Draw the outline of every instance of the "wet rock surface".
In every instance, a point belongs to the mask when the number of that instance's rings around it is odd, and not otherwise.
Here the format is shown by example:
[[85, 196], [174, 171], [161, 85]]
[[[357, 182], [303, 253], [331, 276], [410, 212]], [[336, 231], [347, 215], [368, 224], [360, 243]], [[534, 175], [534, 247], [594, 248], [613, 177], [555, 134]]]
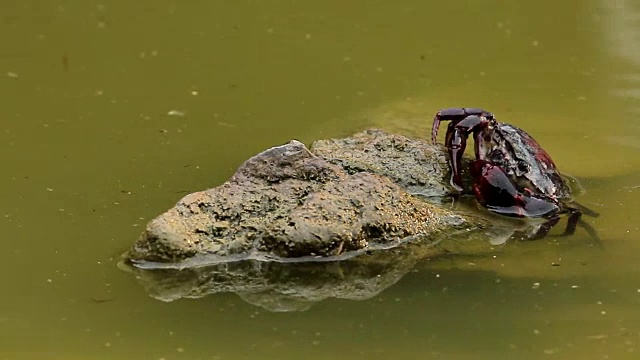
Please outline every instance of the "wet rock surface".
[[314, 142], [311, 147], [312, 152], [332, 163], [340, 166], [349, 173], [369, 172], [387, 177], [409, 193], [430, 197], [442, 197], [452, 194], [452, 189], [446, 180], [449, 173], [446, 155], [442, 147], [432, 145], [425, 141], [415, 140], [399, 135], [388, 134], [376, 129], [371, 129], [354, 135], [348, 138], [339, 139], [321, 140]]
[[442, 232], [475, 227], [467, 219], [410, 194], [409, 192], [434, 196], [447, 194], [444, 154], [438, 148], [419, 141], [371, 130], [347, 139], [315, 142], [312, 152], [297, 141], [269, 149], [247, 160], [231, 179], [220, 186], [188, 195], [179, 201], [176, 206], [150, 222], [141, 237], [126, 256], [133, 263], [191, 264], [213, 263], [245, 259], [308, 259], [336, 257], [364, 250], [393, 247], [406, 240], [419, 237], [425, 242]]

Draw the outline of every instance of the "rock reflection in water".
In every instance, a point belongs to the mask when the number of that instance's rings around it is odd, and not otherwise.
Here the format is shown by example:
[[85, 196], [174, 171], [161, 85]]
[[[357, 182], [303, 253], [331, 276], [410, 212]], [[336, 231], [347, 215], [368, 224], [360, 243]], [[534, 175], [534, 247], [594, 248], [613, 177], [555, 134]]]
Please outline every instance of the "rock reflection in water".
[[498, 222], [489, 228], [461, 232], [433, 242], [417, 241], [406, 243], [394, 248], [367, 252], [347, 259], [330, 261], [311, 261], [285, 262], [250, 259], [179, 268], [162, 268], [147, 264], [129, 265], [121, 263], [122, 268], [135, 274], [144, 288], [153, 298], [168, 302], [183, 298], [199, 298], [218, 293], [234, 292], [248, 303], [276, 312], [299, 311], [307, 310], [314, 304], [328, 298], [363, 300], [372, 298], [397, 282], [406, 274], [410, 272], [421, 259], [443, 256], [468, 259], [478, 256], [486, 257], [502, 249], [506, 243], [522, 238], [522, 231], [532, 231], [525, 226], [514, 231], [513, 222]]
[[418, 248], [414, 245], [399, 248], [369, 253], [343, 260], [327, 262], [281, 262], [256, 260], [252, 259], [221, 263], [186, 269], [174, 269], [166, 268], [146, 269], [128, 266], [127, 270], [134, 272], [151, 297], [164, 301], [171, 301], [183, 298], [199, 298], [212, 294], [223, 292], [232, 292], [238, 294], [245, 301], [272, 311], [302, 311], [310, 308], [313, 304], [328, 298], [363, 300], [371, 298], [395, 283], [411, 270], [417, 261], [429, 252], [435, 254], [439, 252], [435, 247], [428, 251], [414, 251]]

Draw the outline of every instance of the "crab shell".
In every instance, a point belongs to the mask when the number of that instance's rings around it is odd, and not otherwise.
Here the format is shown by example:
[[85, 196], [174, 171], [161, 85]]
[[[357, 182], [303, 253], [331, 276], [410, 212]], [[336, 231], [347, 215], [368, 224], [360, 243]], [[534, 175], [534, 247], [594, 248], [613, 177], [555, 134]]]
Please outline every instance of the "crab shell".
[[490, 119], [490, 123], [476, 141], [476, 152], [477, 158], [501, 166], [518, 189], [527, 189], [535, 193], [559, 200], [571, 199], [571, 191], [548, 154], [527, 132], [515, 126], [498, 122]]

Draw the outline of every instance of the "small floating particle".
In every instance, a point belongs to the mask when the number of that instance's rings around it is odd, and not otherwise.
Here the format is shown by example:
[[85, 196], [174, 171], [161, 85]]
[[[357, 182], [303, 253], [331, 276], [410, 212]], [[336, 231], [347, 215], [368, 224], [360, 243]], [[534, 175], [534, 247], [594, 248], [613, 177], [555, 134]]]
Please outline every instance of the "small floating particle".
[[69, 61], [67, 53], [63, 54], [61, 61], [62, 61], [63, 70], [65, 71], [69, 71]]
[[175, 110], [171, 110], [166, 114], [169, 116], [183, 117], [187, 114], [183, 111], [177, 110], [173, 109]]
[[18, 78], [18, 74], [10, 71], [8, 72], [7, 73], [7, 77], [14, 78]]

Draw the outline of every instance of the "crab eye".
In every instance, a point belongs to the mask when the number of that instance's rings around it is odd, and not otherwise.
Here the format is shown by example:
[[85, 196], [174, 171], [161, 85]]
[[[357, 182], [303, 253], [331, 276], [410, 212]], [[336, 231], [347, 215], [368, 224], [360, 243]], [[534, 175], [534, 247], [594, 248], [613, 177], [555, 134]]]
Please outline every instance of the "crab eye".
[[523, 162], [519, 162], [517, 166], [518, 166], [518, 170], [524, 173], [528, 172], [529, 170], [529, 165]]
[[493, 149], [490, 155], [491, 160], [495, 163], [501, 163], [505, 161], [505, 154], [499, 149]]

